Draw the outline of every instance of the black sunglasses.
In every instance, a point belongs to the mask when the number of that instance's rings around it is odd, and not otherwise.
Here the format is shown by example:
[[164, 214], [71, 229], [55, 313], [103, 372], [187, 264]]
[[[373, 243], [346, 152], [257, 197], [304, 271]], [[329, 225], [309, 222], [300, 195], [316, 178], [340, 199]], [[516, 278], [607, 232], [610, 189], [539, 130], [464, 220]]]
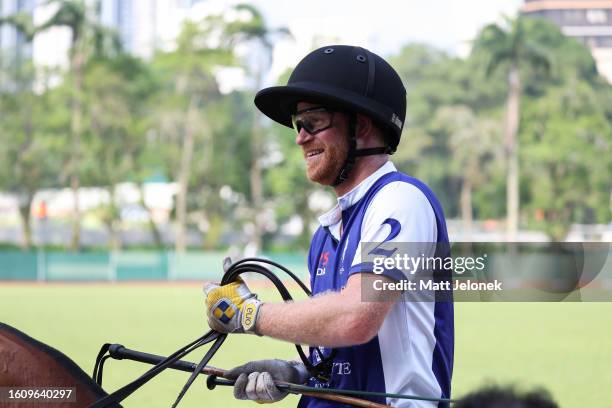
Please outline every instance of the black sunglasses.
[[302, 128], [311, 135], [315, 135], [333, 126], [333, 121], [334, 111], [325, 107], [312, 107], [298, 111], [291, 116], [293, 127], [299, 135]]

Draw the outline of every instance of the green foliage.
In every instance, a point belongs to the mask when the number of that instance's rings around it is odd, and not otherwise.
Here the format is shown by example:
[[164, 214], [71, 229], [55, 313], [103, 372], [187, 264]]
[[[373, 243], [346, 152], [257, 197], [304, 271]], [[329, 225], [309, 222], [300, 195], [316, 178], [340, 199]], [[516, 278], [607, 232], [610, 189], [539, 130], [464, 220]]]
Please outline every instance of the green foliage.
[[[445, 125], [441, 127], [439, 112], [451, 107], [462, 106], [469, 111], [500, 123], [499, 115], [504, 99], [505, 90], [498, 77], [488, 78], [476, 68], [481, 61], [481, 56], [464, 60], [452, 57], [438, 50], [422, 45], [411, 45], [403, 48], [399, 55], [390, 59], [393, 66], [398, 70], [407, 90], [407, 102], [408, 108], [406, 124], [397, 153], [392, 158], [398, 168], [427, 182], [433, 189], [443, 203], [447, 216], [455, 217], [459, 215], [459, 197], [462, 179], [467, 175], [463, 169], [449, 163], [456, 163], [451, 144], [452, 134], [462, 127], [458, 122], [453, 126]], [[496, 197], [492, 192], [475, 203], [475, 211], [477, 214], [482, 203], [489, 203]], [[466, 144], [464, 149], [483, 145], [475, 134], [472, 139], [478, 145]], [[474, 156], [469, 163], [478, 165], [478, 157]], [[503, 215], [502, 211], [496, 210], [495, 216]], [[446, 118], [445, 122], [454, 121]]]
[[550, 48], [559, 37], [559, 29], [551, 23], [544, 20], [522, 16], [513, 19], [505, 18], [503, 25], [491, 24], [482, 29], [474, 43], [474, 53], [482, 53], [487, 57], [486, 72], [488, 76], [501, 67], [508, 68], [513, 65], [530, 68], [545, 74], [551, 70], [552, 58], [550, 54]]
[[84, 84], [86, 91], [84, 98], [84, 114], [86, 131], [84, 135], [85, 150], [85, 159], [82, 168], [83, 180], [86, 185], [106, 185], [113, 186], [119, 182], [140, 179], [138, 172], [138, 162], [147, 144], [146, 133], [148, 123], [149, 107], [142, 103], [152, 96], [156, 85], [152, 80], [148, 67], [140, 61], [127, 55], [122, 55], [112, 59], [98, 58], [90, 61], [85, 69]]
[[33, 23], [31, 14], [23, 12], [19, 12], [14, 14], [0, 17], [0, 26], [5, 25], [9, 25], [14, 27], [20, 33], [25, 37], [28, 42], [32, 41], [34, 36], [36, 33], [36, 28]]
[[71, 35], [71, 42], [70, 55], [81, 54], [85, 60], [92, 55], [117, 54], [121, 48], [118, 33], [114, 30], [103, 25], [98, 22], [97, 14], [99, 14], [99, 9], [88, 2], [84, 0], [48, 0], [47, 4], [57, 6], [53, 14], [45, 21], [34, 29], [35, 34], [36, 33], [55, 27], [62, 26], [69, 28]]
[[611, 219], [609, 197], [612, 187], [609, 180], [610, 162], [612, 87], [597, 75], [594, 61], [587, 48], [575, 40], [565, 37], [555, 25], [540, 19], [522, 18], [515, 20], [506, 20], [506, 26], [491, 25], [484, 28], [474, 43], [473, 52], [467, 60], [460, 60], [423, 45], [407, 45], [390, 61], [400, 74], [407, 89], [408, 115], [401, 143], [393, 159], [399, 168], [426, 181], [440, 197], [449, 216], [458, 217], [461, 180], [469, 179], [474, 188], [472, 198], [476, 218], [504, 217], [505, 181], [501, 170], [503, 165], [501, 132], [507, 91], [506, 80], [507, 70], [514, 59], [521, 64], [523, 97], [520, 128], [521, 196], [523, 215], [529, 226], [544, 230], [556, 239], [562, 238], [572, 222], [607, 222]]
[[8, 68], [8, 85], [5, 89], [0, 88], [0, 139], [0, 190], [11, 192], [17, 196], [24, 240], [22, 246], [28, 249], [32, 244], [30, 217], [30, 210], [35, 193], [40, 189], [61, 186], [61, 176], [64, 170], [65, 146], [65, 138], [57, 136], [54, 131], [61, 120], [61, 106], [55, 103], [55, 94], [51, 92], [44, 92], [40, 95], [33, 91], [31, 87], [35, 72], [32, 66], [19, 62], [19, 71], [14, 71], [12, 66]]
[[[320, 209], [313, 209], [311, 197], [332, 193], [307, 180], [302, 154], [291, 130], [261, 119], [252, 103], [253, 90], [221, 94], [216, 78], [220, 67], [240, 67], [253, 85], [260, 87], [276, 38], [288, 35], [287, 29], [269, 29], [260, 13], [252, 5], [237, 5], [229, 16], [211, 16], [202, 21], [185, 23], [173, 51], [157, 53], [150, 62], [120, 53], [114, 44], [116, 37], [96, 25], [94, 11], [79, 0], [53, 0], [59, 8], [42, 26], [35, 26], [23, 15], [2, 19], [1, 24], [11, 24], [29, 38], [41, 30], [58, 25], [68, 26], [75, 36], [70, 56], [81, 55], [80, 63], [72, 57], [69, 71], [34, 70], [22, 61], [3, 57], [0, 72], [0, 189], [22, 196], [24, 212], [34, 192], [46, 187], [67, 187], [74, 170], [84, 186], [104, 186], [112, 196], [116, 184], [129, 180], [141, 185], [154, 176], [185, 184], [186, 225], [203, 233], [206, 248], [249, 242], [248, 225], [272, 213], [277, 227], [263, 232], [266, 247], [305, 248]], [[597, 74], [593, 58], [583, 44], [563, 36], [557, 27], [541, 20], [523, 18], [485, 27], [474, 42], [474, 51], [464, 60], [422, 44], [408, 44], [388, 60], [398, 70], [407, 90], [408, 109], [405, 129], [397, 152], [392, 158], [398, 168], [427, 182], [440, 197], [448, 217], [460, 217], [467, 207], [459, 198], [468, 192], [475, 219], [504, 218], [506, 194], [502, 134], [508, 89], [507, 76], [514, 60], [521, 72], [521, 98], [519, 138], [521, 213], [523, 225], [547, 231], [554, 239], [562, 238], [571, 223], [610, 222], [612, 110], [612, 87]], [[113, 201], [95, 211], [110, 228], [118, 228], [120, 210]], [[291, 242], [277, 228], [297, 218], [305, 225], [300, 236]], [[75, 111], [80, 121], [78, 150], [73, 138]], [[253, 51], [245, 57], [236, 55], [236, 48], [247, 47]], [[286, 83], [288, 71], [277, 82]], [[257, 194], [258, 176], [263, 189]]]
[[[159, 89], [153, 96], [152, 107], [153, 125], [156, 133], [159, 158], [168, 179], [177, 180], [182, 146], [181, 141], [188, 129], [195, 131], [196, 143], [195, 150], [200, 150], [200, 146], [204, 146], [206, 156], [196, 161], [195, 165], [208, 166], [211, 156], [211, 124], [206, 116], [206, 110], [221, 99], [214, 73], [214, 68], [220, 65], [227, 65], [234, 62], [232, 52], [227, 49], [219, 49], [207, 43], [208, 36], [215, 28], [212, 24], [217, 22], [210, 19], [199, 23], [186, 22], [178, 39], [176, 51], [156, 54], [152, 67]], [[190, 107], [198, 113], [187, 118], [187, 113]]]
[[612, 189], [612, 182], [609, 177], [612, 166], [612, 126], [599, 102], [597, 91], [586, 82], [573, 81], [561, 86], [551, 87], [544, 96], [530, 102], [525, 110], [526, 120], [521, 133], [521, 141], [526, 146], [520, 151], [526, 174], [533, 175], [527, 184], [529, 195], [527, 206], [529, 220], [537, 228], [543, 229], [556, 239], [562, 239], [572, 222], [585, 223], [607, 223], [612, 217], [608, 200]]
[[49, 112], [53, 109], [51, 105], [51, 95], [37, 95], [30, 88], [16, 92], [0, 92], [0, 115], [3, 119], [0, 123], [0, 181], [2, 190], [15, 192], [19, 195], [33, 195], [39, 188], [59, 186], [55, 174], [61, 173], [61, 144], [50, 131], [52, 127], [52, 118]]

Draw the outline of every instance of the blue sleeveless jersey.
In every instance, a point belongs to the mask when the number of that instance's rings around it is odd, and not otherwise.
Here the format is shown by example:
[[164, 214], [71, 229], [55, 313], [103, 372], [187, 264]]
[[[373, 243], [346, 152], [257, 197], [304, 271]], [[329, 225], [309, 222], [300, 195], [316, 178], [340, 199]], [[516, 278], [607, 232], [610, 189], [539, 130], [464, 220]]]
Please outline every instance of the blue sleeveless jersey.
[[[411, 394], [432, 397], [450, 398], [454, 347], [454, 328], [453, 303], [448, 301], [424, 302], [407, 302], [398, 300], [377, 334], [369, 343], [354, 346], [337, 348], [329, 383], [321, 383], [314, 379], [309, 380], [309, 385], [318, 387]], [[448, 244], [448, 236], [442, 207], [430, 189], [421, 181], [396, 171], [393, 164], [389, 163], [384, 174], [376, 173], [367, 188], [355, 202], [341, 211], [342, 234], [332, 234], [329, 226], [320, 226], [313, 236], [308, 259], [311, 288], [314, 295], [329, 291], [341, 291], [351, 274], [363, 272], [362, 265], [353, 263], [364, 237], [362, 229], [365, 215], [373, 200], [383, 188], [398, 190], [409, 188], [424, 196], [423, 202], [431, 207], [427, 209], [435, 221], [435, 242]], [[396, 399], [381, 398], [367, 398], [382, 404], [391, 404], [395, 407], [445, 407], [449, 404]], [[342, 407], [347, 405], [310, 397], [301, 397], [298, 408]], [[311, 361], [316, 364], [318, 359], [311, 349]], [[399, 227], [409, 229], [411, 225], [402, 225]]]

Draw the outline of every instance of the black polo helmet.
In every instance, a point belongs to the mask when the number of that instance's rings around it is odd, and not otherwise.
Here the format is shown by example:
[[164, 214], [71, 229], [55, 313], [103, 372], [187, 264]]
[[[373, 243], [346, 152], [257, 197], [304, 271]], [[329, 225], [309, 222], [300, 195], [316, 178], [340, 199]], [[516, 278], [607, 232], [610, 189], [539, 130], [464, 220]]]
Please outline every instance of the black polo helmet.
[[297, 103], [302, 101], [316, 103], [356, 113], [360, 113], [372, 118], [384, 132], [388, 146], [387, 153], [393, 153], [396, 149], [400, 139], [406, 112], [406, 91], [397, 72], [381, 57], [361, 47], [342, 45], [329, 45], [313, 51], [301, 60], [292, 73], [286, 86], [278, 86], [266, 88], [258, 92], [255, 97], [255, 104], [261, 112], [276, 122], [291, 128], [292, 124], [291, 116], [295, 111]]

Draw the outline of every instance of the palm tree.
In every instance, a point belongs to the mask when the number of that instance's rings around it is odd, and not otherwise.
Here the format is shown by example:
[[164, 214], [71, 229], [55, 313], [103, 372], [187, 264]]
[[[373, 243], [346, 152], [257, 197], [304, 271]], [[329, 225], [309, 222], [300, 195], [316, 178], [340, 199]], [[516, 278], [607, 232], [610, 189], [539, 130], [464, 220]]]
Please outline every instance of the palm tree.
[[[156, 119], [161, 133], [175, 148], [164, 152], [167, 157], [166, 164], [174, 166], [167, 171], [176, 179], [178, 187], [176, 198], [176, 231], [175, 248], [177, 252], [184, 252], [187, 244], [188, 193], [193, 170], [193, 157], [197, 142], [206, 140], [206, 144], [210, 146], [211, 126], [206, 114], [206, 108], [219, 97], [218, 86], [214, 76], [214, 67], [221, 65], [230, 65], [233, 61], [233, 53], [226, 47], [212, 47], [209, 40], [214, 33], [223, 30], [217, 26], [222, 23], [217, 16], [209, 16], [204, 21], [197, 23], [189, 21], [185, 23], [177, 40], [177, 47], [173, 52], [157, 54], [155, 64], [158, 68], [163, 85], [161, 94], [163, 98], [158, 107], [160, 111]], [[209, 157], [200, 158], [199, 162], [206, 167], [211, 161], [212, 149], [205, 149]]]
[[93, 53], [101, 53], [110, 43], [115, 51], [119, 49], [119, 42], [117, 34], [98, 23], [95, 12], [99, 10], [99, 2], [96, 3], [94, 10], [89, 9], [84, 0], [48, 0], [43, 6], [56, 7], [55, 11], [49, 19], [39, 26], [34, 25], [29, 14], [21, 12], [0, 19], [0, 24], [11, 24], [30, 41], [39, 33], [53, 27], [62, 26], [68, 27], [71, 33], [71, 42], [69, 50], [69, 64], [72, 83], [71, 124], [70, 128], [71, 140], [71, 157], [67, 164], [67, 172], [70, 176], [70, 183], [74, 199], [71, 241], [70, 248], [74, 250], [78, 248], [80, 239], [80, 213], [78, 196], [79, 182], [79, 165], [81, 154], [83, 70], [87, 57]]
[[[36, 174], [39, 169], [35, 166], [36, 160], [31, 160], [37, 149], [35, 140], [32, 110], [32, 99], [33, 95], [31, 91], [33, 76], [33, 70], [25, 65], [21, 54], [17, 53], [7, 83], [12, 90], [16, 100], [20, 102], [27, 101], [17, 111], [13, 111], [16, 117], [20, 117], [18, 128], [23, 137], [22, 142], [18, 149], [17, 159], [12, 170], [10, 177], [18, 194], [19, 200], [19, 211], [22, 222], [23, 241], [22, 248], [29, 249], [32, 245], [32, 233], [30, 216], [32, 203], [40, 177], [28, 177], [32, 174]], [[36, 30], [30, 14], [23, 12], [18, 12], [12, 15], [0, 17], [0, 25], [10, 25], [30, 44], [36, 34]], [[14, 106], [20, 106], [19, 102]]]
[[474, 189], [489, 181], [502, 154], [499, 144], [501, 137], [498, 123], [495, 119], [477, 117], [469, 107], [462, 105], [456, 106], [445, 106], [438, 109], [434, 121], [435, 125], [446, 133], [449, 138], [448, 144], [452, 152], [452, 156], [449, 165], [450, 170], [455, 174], [461, 175], [460, 209], [464, 227], [465, 242], [471, 241], [473, 214], [472, 193]]
[[72, 83], [71, 122], [70, 126], [71, 144], [71, 150], [70, 159], [67, 164], [67, 172], [70, 178], [70, 184], [74, 200], [70, 248], [74, 250], [78, 249], [80, 241], [80, 210], [78, 192], [80, 185], [79, 169], [81, 158], [81, 143], [83, 108], [83, 70], [88, 57], [93, 54], [102, 52], [105, 46], [111, 45], [114, 50], [119, 50], [119, 42], [117, 34], [99, 23], [95, 13], [99, 10], [99, 2], [96, 2], [94, 9], [90, 9], [84, 0], [48, 0], [45, 4], [49, 6], [57, 6], [56, 10], [48, 20], [36, 28], [37, 33], [53, 27], [64, 26], [70, 30], [71, 40], [69, 51], [69, 64]]
[[521, 80], [521, 72], [528, 67], [549, 72], [551, 64], [551, 58], [545, 46], [533, 40], [529, 35], [529, 28], [534, 20], [521, 16], [514, 19], [504, 18], [503, 25], [493, 24], [487, 25], [480, 33], [475, 43], [475, 51], [484, 53], [487, 57], [486, 75], [491, 76], [495, 70], [501, 69], [507, 74], [508, 91], [506, 105], [506, 117], [504, 133], [505, 154], [507, 161], [507, 241], [516, 241], [518, 229], [519, 215], [519, 172], [518, 149], [518, 132], [520, 124], [520, 102], [522, 89]]
[[36, 34], [36, 28], [33, 23], [32, 16], [28, 13], [22, 12], [18, 12], [12, 15], [4, 16], [0, 17], [0, 26], [5, 25], [9, 25], [14, 27], [18, 32], [24, 36], [27, 42], [31, 42]]
[[[238, 13], [246, 16], [228, 24], [226, 31], [226, 37], [230, 44], [247, 43], [256, 45], [252, 48], [255, 59], [253, 66], [254, 87], [255, 91], [261, 89], [264, 75], [268, 70], [272, 62], [272, 53], [274, 48], [273, 39], [277, 37], [291, 37], [290, 31], [286, 27], [269, 28], [262, 14], [256, 7], [246, 4], [239, 4], [233, 8]], [[261, 216], [264, 202], [263, 191], [262, 166], [263, 150], [261, 120], [261, 114], [254, 110], [254, 117], [252, 121], [251, 138], [251, 155], [252, 159], [249, 177], [250, 181], [251, 203], [253, 211], [254, 230], [252, 240], [252, 244], [257, 252], [262, 248], [262, 238], [264, 231], [264, 220]]]

